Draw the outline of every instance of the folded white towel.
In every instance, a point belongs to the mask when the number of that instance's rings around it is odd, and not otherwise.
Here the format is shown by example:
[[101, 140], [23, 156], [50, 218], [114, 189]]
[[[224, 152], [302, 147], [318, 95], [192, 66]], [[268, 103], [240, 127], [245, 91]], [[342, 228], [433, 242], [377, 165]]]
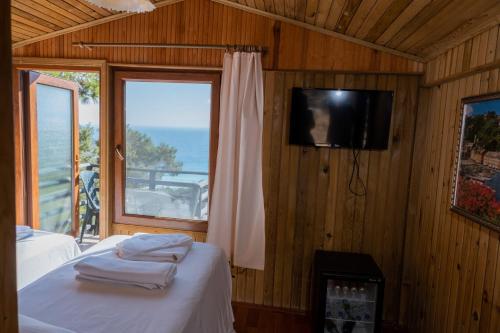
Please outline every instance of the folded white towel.
[[193, 242], [192, 238], [183, 234], [137, 234], [132, 237], [121, 242], [116, 245], [117, 253], [121, 258], [129, 260], [146, 261], [173, 262], [180, 262], [191, 249]]
[[34, 235], [34, 232], [32, 228], [28, 226], [20, 225], [16, 225], [16, 240], [21, 240], [30, 237]]
[[19, 332], [22, 333], [75, 333], [75, 332], [48, 324], [27, 316], [20, 314], [18, 315], [19, 321]]
[[113, 253], [107, 253], [105, 254], [85, 257], [75, 264], [74, 268], [79, 274], [75, 277], [80, 280], [86, 280], [111, 283], [113, 284], [138, 286], [149, 289], [164, 289], [171, 283], [175, 276], [177, 269], [175, 264], [169, 263], [145, 262], [124, 260], [119, 258]]

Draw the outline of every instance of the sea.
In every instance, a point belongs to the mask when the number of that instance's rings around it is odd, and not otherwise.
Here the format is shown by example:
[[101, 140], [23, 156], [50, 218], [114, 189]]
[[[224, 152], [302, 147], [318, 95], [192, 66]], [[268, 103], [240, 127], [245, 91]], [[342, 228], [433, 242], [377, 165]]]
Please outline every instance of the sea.
[[[132, 126], [132, 129], [139, 131], [149, 136], [156, 145], [163, 143], [173, 147], [177, 149], [176, 160], [182, 162], [182, 171], [201, 172], [208, 173], [209, 167], [209, 151], [210, 133], [208, 128], [179, 128], [157, 127]], [[207, 179], [207, 176], [195, 175], [179, 175], [175, 176], [177, 180], [196, 181], [203, 179]]]

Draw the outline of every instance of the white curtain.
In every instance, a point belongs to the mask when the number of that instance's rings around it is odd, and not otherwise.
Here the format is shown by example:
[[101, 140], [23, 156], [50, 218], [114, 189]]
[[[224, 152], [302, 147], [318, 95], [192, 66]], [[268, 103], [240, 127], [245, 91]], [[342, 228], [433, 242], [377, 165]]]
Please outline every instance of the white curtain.
[[265, 252], [265, 220], [262, 181], [262, 143], [263, 121], [263, 86], [261, 57], [260, 53], [250, 53], [236, 52], [232, 54], [225, 54], [224, 58], [221, 93], [218, 153], [208, 228], [207, 241], [222, 248], [235, 266], [263, 270], [264, 266]]

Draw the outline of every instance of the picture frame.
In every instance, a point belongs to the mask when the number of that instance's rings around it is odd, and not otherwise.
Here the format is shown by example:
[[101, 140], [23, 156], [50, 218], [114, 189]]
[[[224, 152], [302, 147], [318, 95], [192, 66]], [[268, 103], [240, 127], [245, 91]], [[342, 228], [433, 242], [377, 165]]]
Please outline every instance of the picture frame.
[[458, 140], [455, 162], [451, 206], [451, 210], [487, 227], [500, 231], [500, 93], [469, 97], [462, 99]]

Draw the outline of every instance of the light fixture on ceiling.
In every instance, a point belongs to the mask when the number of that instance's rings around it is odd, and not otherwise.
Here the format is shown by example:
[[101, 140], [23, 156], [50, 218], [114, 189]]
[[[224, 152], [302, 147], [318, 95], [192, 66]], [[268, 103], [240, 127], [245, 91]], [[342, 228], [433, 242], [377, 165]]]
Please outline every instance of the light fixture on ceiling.
[[157, 7], [149, 0], [86, 0], [89, 2], [97, 6], [111, 10], [138, 13], [148, 12], [153, 10]]

